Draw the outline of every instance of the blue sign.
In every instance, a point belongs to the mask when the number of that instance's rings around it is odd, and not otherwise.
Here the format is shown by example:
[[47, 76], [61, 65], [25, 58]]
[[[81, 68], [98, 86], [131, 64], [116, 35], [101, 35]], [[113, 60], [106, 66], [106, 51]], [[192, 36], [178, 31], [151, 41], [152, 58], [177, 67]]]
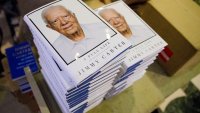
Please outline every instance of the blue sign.
[[16, 45], [13, 47], [6, 49], [6, 53], [10, 69], [12, 79], [15, 80], [19, 79], [25, 76], [24, 68], [28, 66], [29, 66], [30, 69], [33, 73], [38, 71], [38, 67], [35, 59], [33, 55], [33, 53], [31, 49], [31, 46], [26, 42], [24, 42], [18, 45]]

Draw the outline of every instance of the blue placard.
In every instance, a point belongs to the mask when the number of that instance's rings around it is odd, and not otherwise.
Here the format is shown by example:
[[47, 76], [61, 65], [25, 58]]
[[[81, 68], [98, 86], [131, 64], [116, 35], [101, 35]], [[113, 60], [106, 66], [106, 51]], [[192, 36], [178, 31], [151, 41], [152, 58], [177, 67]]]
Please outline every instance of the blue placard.
[[30, 69], [33, 73], [38, 71], [38, 67], [32, 51], [31, 48], [31, 46], [26, 42], [24, 42], [18, 45], [16, 45], [10, 48], [6, 49], [6, 53], [8, 60], [9, 65], [12, 79], [15, 80], [19, 79], [25, 76], [24, 68], [28, 66], [29, 66]]

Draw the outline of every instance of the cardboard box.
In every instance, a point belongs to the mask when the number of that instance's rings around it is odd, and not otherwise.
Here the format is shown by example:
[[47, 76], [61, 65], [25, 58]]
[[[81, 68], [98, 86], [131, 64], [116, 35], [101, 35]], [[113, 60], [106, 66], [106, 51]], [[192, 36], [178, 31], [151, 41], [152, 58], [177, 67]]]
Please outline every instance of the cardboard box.
[[[181, 31], [181, 29], [182, 28], [186, 29], [184, 24], [181, 28], [181, 23], [172, 23], [170, 20], [170, 18], [166, 18], [160, 11], [159, 13], [160, 10], [152, 5], [153, 4], [152, 0], [150, 3], [143, 4], [136, 7], [132, 5], [132, 9], [136, 10], [141, 17], [142, 18], [169, 44], [168, 47], [172, 50], [174, 54], [173, 55], [168, 62], [165, 62], [161, 60], [158, 60], [159, 63], [168, 74], [170, 76], [174, 75], [177, 71], [178, 71], [194, 56], [197, 51], [199, 47], [198, 43], [196, 44], [195, 39], [197, 42], [200, 40], [194, 37], [193, 36], [193, 40], [191, 39], [190, 39], [189, 35], [187, 36], [184, 34], [191, 34], [191, 32], [194, 32], [194, 34], [198, 34], [199, 33], [195, 32], [197, 25], [195, 25], [193, 26], [195, 30], [194, 31], [190, 30], [192, 28], [187, 28], [188, 30], [184, 30]], [[191, 20], [189, 21], [191, 24], [195, 24], [193, 21], [192, 17], [187, 18]], [[179, 24], [180, 28], [178, 30], [175, 24]], [[181, 16], [177, 14], [172, 15], [175, 16], [172, 18], [176, 18], [176, 16]], [[181, 7], [177, 7], [173, 10], [175, 10]], [[173, 7], [168, 7], [168, 9], [172, 8]], [[170, 2], [170, 4], [173, 4], [173, 2]], [[184, 18], [182, 18], [183, 20], [184, 22]], [[184, 11], [184, 9], [181, 10]]]

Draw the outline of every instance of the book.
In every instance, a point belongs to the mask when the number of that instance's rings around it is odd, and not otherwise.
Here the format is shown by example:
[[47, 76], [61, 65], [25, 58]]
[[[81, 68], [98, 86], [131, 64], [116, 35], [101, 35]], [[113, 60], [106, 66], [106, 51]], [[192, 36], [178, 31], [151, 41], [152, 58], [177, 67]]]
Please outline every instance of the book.
[[109, 96], [106, 96], [106, 98], [111, 97], [121, 92], [129, 86], [130, 86], [135, 82], [127, 82], [130, 81], [134, 81], [138, 80], [144, 76], [144, 73], [148, 66], [153, 63], [157, 56], [159, 52], [161, 52], [163, 49], [167, 44], [151, 27], [147, 24], [128, 6], [122, 1], [117, 1], [112, 3], [101, 7], [95, 10], [96, 14], [99, 14], [101, 17], [103, 19], [120, 33], [124, 36], [124, 38], [128, 39], [132, 45], [130, 49], [129, 53], [126, 54], [126, 58], [123, 59], [124, 61], [122, 65], [124, 69], [124, 73], [120, 76], [116, 77], [116, 78], [113, 84], [113, 87], [108, 93]]
[[[95, 15], [93, 11], [82, 2], [78, 0], [73, 1], [69, 0], [62, 0], [58, 1], [55, 1], [45, 5], [25, 15], [24, 19], [27, 24], [32, 31], [32, 34], [36, 34], [37, 36], [44, 45], [48, 49], [50, 54], [60, 66], [62, 70], [66, 71], [75, 84], [76, 85], [80, 84], [85, 79], [89, 77], [117, 56], [125, 51], [130, 47], [130, 43], [125, 39], [116, 31], [96, 15]], [[65, 25], [62, 30], [57, 27], [63, 19], [73, 21], [72, 23]], [[70, 35], [70, 33], [74, 33], [73, 30], [78, 30], [79, 36], [74, 37], [74, 35]], [[62, 14], [56, 13], [61, 11], [68, 17], [66, 19]]]

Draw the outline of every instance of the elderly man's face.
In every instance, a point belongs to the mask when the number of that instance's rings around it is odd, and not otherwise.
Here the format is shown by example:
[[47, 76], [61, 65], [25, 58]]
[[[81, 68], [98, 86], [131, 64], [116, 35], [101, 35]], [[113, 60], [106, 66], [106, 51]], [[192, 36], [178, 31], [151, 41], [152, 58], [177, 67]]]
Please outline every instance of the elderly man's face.
[[45, 16], [48, 23], [48, 25], [47, 26], [53, 29], [66, 36], [72, 35], [77, 32], [81, 28], [75, 16], [76, 15], [71, 14], [69, 11], [62, 7], [55, 7], [57, 8], [53, 8], [49, 10], [47, 11], [49, 12], [46, 12]]
[[108, 10], [104, 12], [100, 15], [115, 28], [120, 32], [122, 32], [126, 31], [129, 27], [126, 22], [126, 21], [123, 16], [122, 16], [116, 12], [112, 10]]

